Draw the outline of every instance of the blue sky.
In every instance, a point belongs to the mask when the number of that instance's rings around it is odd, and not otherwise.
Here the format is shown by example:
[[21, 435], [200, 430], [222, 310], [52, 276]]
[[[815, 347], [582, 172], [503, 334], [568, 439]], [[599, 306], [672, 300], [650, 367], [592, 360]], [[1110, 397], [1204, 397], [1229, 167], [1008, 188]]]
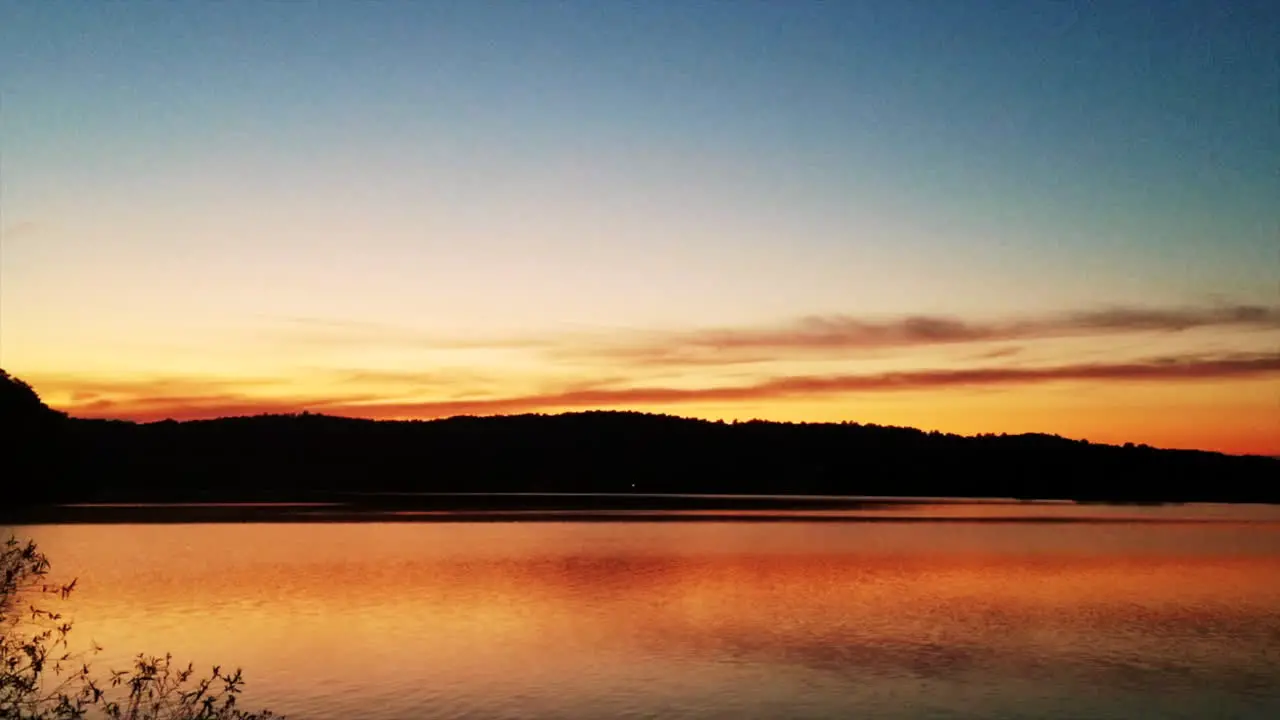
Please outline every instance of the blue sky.
[[[56, 185], [83, 193], [148, 192], [168, 173], [207, 172], [205, 182], [308, 186], [340, 196], [374, 184], [384, 196], [411, 198], [439, 174], [458, 181], [441, 199], [482, 211], [568, 165], [599, 157], [619, 191], [654, 193], [698, 183], [711, 212], [765, 215], [770, 200], [782, 205], [779, 233], [805, 225], [791, 217], [888, 212], [919, 231], [921, 246], [973, 263], [985, 252], [1001, 254], [1009, 273], [1044, 271], [1037, 257], [1099, 271], [1098, 284], [1071, 293], [1184, 295], [1213, 292], [1213, 276], [1252, 294], [1271, 290], [1258, 262], [1269, 258], [1277, 222], [1273, 199], [1280, 196], [1276, 10], [1268, 3], [1154, 2], [653, 2], [13, 4], [5, 8], [3, 64], [11, 218], [35, 214]], [[812, 246], [815, 254], [838, 260], [860, 241], [850, 231], [760, 240]], [[1096, 256], [1134, 267], [1120, 277]], [[1062, 292], [1079, 279], [1061, 277]]]

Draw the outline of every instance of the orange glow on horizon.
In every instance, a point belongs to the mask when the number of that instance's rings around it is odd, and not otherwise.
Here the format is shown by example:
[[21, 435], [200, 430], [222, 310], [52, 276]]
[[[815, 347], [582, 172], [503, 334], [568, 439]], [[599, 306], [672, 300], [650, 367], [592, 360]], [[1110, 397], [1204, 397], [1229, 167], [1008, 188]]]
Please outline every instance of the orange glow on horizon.
[[852, 422], [909, 427], [961, 434], [1038, 432], [1108, 444], [1136, 443], [1159, 447], [1213, 450], [1236, 454], [1280, 455], [1280, 380], [1269, 377], [1149, 383], [1058, 382], [1026, 386], [966, 387], [850, 393], [821, 391], [779, 396], [770, 388], [655, 390], [617, 386], [621, 390], [546, 392], [540, 394], [500, 393], [492, 385], [488, 391], [469, 394], [463, 384], [441, 398], [387, 403], [385, 393], [406, 392], [385, 378], [336, 386], [305, 378], [299, 382], [227, 379], [106, 381], [54, 376], [36, 386], [51, 406], [77, 417], [123, 419], [143, 422], [267, 414], [308, 412], [380, 420], [429, 419], [454, 416], [568, 412], [594, 409], [652, 412], [723, 421], [758, 419], [792, 422]]

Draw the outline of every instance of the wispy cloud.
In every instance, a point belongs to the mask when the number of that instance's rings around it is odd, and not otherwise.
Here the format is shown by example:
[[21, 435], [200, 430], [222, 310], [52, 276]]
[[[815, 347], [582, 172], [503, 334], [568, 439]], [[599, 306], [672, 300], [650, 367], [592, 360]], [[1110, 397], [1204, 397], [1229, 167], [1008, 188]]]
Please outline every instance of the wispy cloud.
[[[519, 372], [495, 365], [485, 372], [460, 361], [451, 369], [434, 362], [423, 370], [315, 367], [301, 370], [293, 377], [175, 377], [108, 379], [53, 375], [27, 378], [48, 398], [74, 415], [142, 419], [180, 419], [307, 410], [376, 418], [489, 414], [599, 407], [643, 407], [704, 403], [765, 402], [779, 398], [832, 396], [853, 393], [1030, 385], [1049, 382], [1167, 382], [1280, 374], [1280, 353], [1242, 353], [1258, 340], [1237, 341], [1242, 335], [1218, 335], [1211, 345], [1216, 351], [1132, 361], [1077, 353], [1072, 363], [1057, 364], [1040, 353], [1027, 354], [1038, 340], [1082, 336], [1116, 336], [1231, 328], [1266, 332], [1263, 341], [1280, 328], [1280, 308], [1226, 304], [1209, 307], [1175, 309], [1113, 308], [989, 322], [937, 316], [866, 319], [843, 315], [805, 318], [770, 328], [737, 328], [647, 333], [627, 331], [505, 341], [498, 339], [459, 342], [388, 324], [292, 317], [285, 323], [290, 330], [336, 343], [421, 343], [436, 347], [522, 348], [543, 362]], [[928, 370], [886, 371], [813, 375], [814, 365], [794, 364], [788, 373], [785, 360], [828, 360], [928, 346], [966, 346], [975, 349], [956, 366]], [[758, 367], [747, 379], [735, 378], [728, 368], [736, 363], [782, 361], [763, 381]], [[1002, 362], [1014, 355], [1023, 360], [1014, 366]]]
[[1022, 348], [1015, 346], [1008, 346], [991, 349], [975, 354], [972, 359], [977, 360], [989, 360], [1015, 356], [1022, 352]]
[[230, 394], [212, 394], [214, 395], [164, 396], [140, 398], [98, 398], [76, 402], [58, 407], [76, 417], [87, 418], [123, 419], [147, 422], [169, 419], [178, 420], [190, 420], [265, 414], [283, 414], [299, 412], [308, 408], [309, 404], [287, 399], [260, 398]]
[[125, 396], [119, 394], [60, 406], [74, 415], [89, 417], [124, 417], [141, 420], [180, 419], [307, 410], [364, 418], [430, 418], [472, 414], [483, 415], [590, 408], [639, 408], [709, 402], [753, 402], [802, 397], [809, 398], [873, 392], [892, 392], [1041, 384], [1053, 382], [1181, 382], [1198, 380], [1280, 376], [1280, 352], [1209, 357], [1199, 356], [1156, 357], [1140, 362], [1113, 364], [1074, 364], [1033, 367], [995, 367], [861, 374], [778, 376], [747, 384], [688, 388], [573, 385], [533, 394], [417, 402], [387, 402], [366, 396], [347, 395], [324, 398], [258, 398], [239, 392]]
[[41, 228], [40, 224], [33, 221], [24, 221], [0, 228], [0, 238], [7, 242], [31, 239], [39, 235]]
[[68, 393], [83, 402], [112, 397], [140, 398], [165, 396], [177, 394], [188, 394], [196, 397], [229, 393], [248, 393], [255, 388], [262, 388], [281, 385], [280, 379], [263, 377], [251, 378], [235, 378], [170, 376], [135, 378], [107, 378], [60, 374], [41, 374], [37, 373], [27, 379], [43, 393]]
[[1168, 382], [1280, 375], [1280, 353], [1227, 356], [1215, 358], [1191, 357], [1156, 358], [1143, 362], [1119, 364], [1082, 364], [1024, 368], [998, 367], [843, 375], [774, 377], [754, 384], [697, 388], [654, 387], [582, 389], [533, 395], [453, 402], [334, 406], [332, 410], [367, 417], [438, 417], [465, 414], [502, 414], [554, 409], [664, 405], [704, 402], [759, 401], [800, 397], [817, 397], [863, 392], [884, 392], [1034, 384], [1070, 381], [1111, 382], [1127, 381]]
[[482, 336], [464, 337], [395, 324], [370, 321], [291, 316], [270, 318], [272, 327], [258, 332], [265, 337], [291, 345], [340, 348], [354, 346], [431, 350], [520, 349], [545, 347], [556, 343], [555, 339], [547, 337], [494, 337]]
[[1169, 333], [1211, 328], [1280, 329], [1280, 308], [1244, 305], [1233, 305], [1204, 308], [1160, 309], [1118, 307], [1045, 316], [992, 321], [969, 320], [947, 316], [919, 315], [877, 320], [846, 315], [811, 316], [773, 327], [708, 329], [655, 335], [641, 340], [563, 348], [565, 354], [597, 355], [637, 364], [708, 364], [755, 361], [783, 356], [834, 354], [879, 349], [990, 342], [1031, 341], [1057, 338], [1156, 332]]
[[[52, 405], [83, 417], [150, 420], [167, 419], [190, 419], [247, 414], [296, 412], [302, 409], [316, 409], [334, 404], [347, 404], [373, 401], [385, 397], [364, 392], [352, 392], [336, 382], [325, 397], [280, 397], [282, 389], [288, 389], [290, 381], [279, 378], [203, 377], [171, 376], [152, 378], [110, 378], [36, 374], [28, 378], [44, 398], [53, 400]], [[58, 397], [66, 397], [64, 402], [56, 402]]]
[[1280, 308], [1239, 304], [1222, 304], [1205, 307], [1162, 308], [1116, 307], [989, 320], [939, 315], [917, 315], [883, 318], [838, 314], [808, 316], [770, 326], [747, 326], [682, 330], [621, 330], [501, 337], [453, 337], [382, 323], [314, 318], [286, 318], [272, 333], [287, 342], [338, 347], [369, 346], [442, 350], [516, 350], [550, 361], [636, 368], [651, 366], [721, 366], [791, 359], [837, 359], [854, 354], [921, 347], [1006, 342], [1025, 343], [1071, 337], [1136, 335], [1146, 333], [1170, 334], [1209, 329], [1280, 331]]

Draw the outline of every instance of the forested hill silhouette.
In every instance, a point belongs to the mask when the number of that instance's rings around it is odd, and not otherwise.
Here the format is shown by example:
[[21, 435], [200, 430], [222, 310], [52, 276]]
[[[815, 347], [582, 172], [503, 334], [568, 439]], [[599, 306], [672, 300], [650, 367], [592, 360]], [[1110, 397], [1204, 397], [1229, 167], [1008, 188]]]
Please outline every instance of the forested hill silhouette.
[[0, 368], [0, 418], [22, 422], [39, 422], [64, 417], [64, 414], [49, 408], [29, 384], [11, 375], [6, 371]]
[[45, 406], [28, 385], [4, 373], [0, 381], [0, 424], [8, 435], [1, 473], [6, 479], [6, 500], [21, 504], [83, 502], [300, 501], [332, 497], [333, 493], [410, 492], [550, 492], [946, 496], [1138, 501], [1279, 501], [1280, 460], [1266, 457], [1096, 444], [1040, 434], [960, 436], [905, 428], [855, 424], [797, 424], [757, 421], [724, 423], [644, 413], [598, 411], [550, 415], [466, 417], [426, 421], [373, 421], [309, 414], [243, 417], [201, 421], [146, 423], [70, 418]]

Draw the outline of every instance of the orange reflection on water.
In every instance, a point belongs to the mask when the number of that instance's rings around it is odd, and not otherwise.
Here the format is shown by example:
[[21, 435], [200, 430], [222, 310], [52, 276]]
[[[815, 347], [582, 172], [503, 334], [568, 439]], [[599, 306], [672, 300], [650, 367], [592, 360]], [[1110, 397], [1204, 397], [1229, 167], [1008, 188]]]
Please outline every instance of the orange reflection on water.
[[655, 693], [736, 682], [746, 667], [769, 667], [774, 678], [755, 689], [784, 696], [797, 672], [891, 683], [985, 672], [1032, 673], [1052, 666], [1055, 682], [1096, 683], [1133, 664], [1196, 671], [1228, 687], [1253, 683], [1275, 663], [1258, 654], [1280, 636], [1280, 556], [1275, 529], [1242, 526], [1159, 525], [1146, 527], [1001, 525], [536, 523], [532, 524], [425, 524], [136, 526], [40, 528], [36, 535], [63, 573], [81, 575], [73, 612], [82, 633], [108, 648], [111, 663], [138, 651], [172, 651], [180, 658], [243, 665], [251, 680], [252, 697], [308, 715], [365, 696], [393, 697], [404, 703], [479, 701], [499, 681], [505, 693], [591, 697], [644, 680]]

